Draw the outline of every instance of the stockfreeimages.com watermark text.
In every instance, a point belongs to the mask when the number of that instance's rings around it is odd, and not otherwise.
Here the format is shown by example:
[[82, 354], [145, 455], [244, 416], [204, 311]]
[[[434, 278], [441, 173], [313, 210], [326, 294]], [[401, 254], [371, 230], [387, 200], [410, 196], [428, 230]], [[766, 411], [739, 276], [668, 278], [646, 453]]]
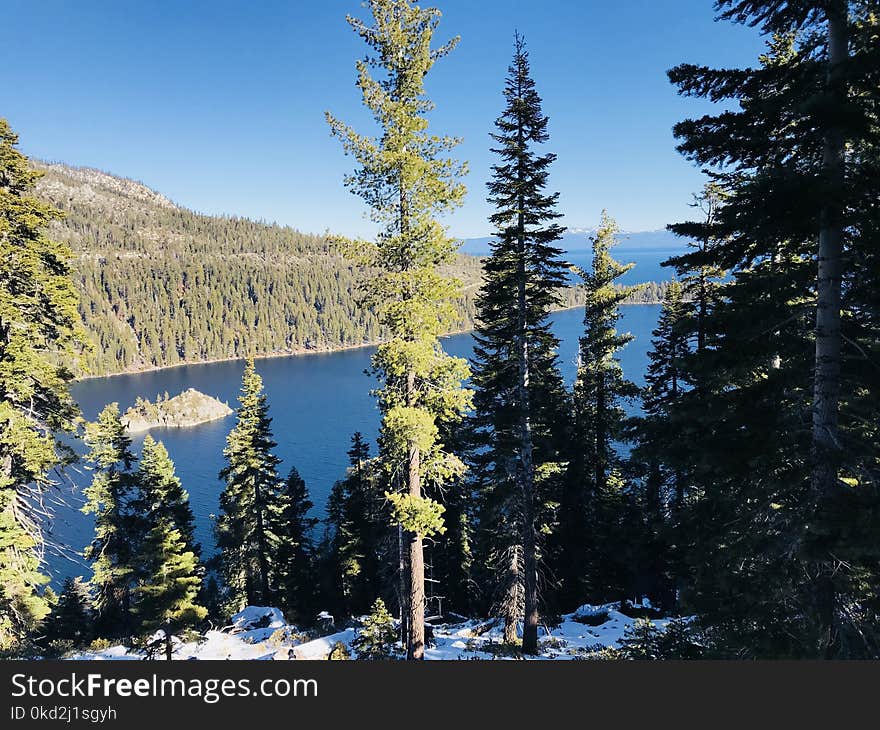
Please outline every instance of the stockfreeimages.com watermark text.
[[214, 704], [224, 698], [317, 697], [318, 687], [316, 679], [302, 679], [270, 678], [254, 681], [247, 678], [235, 679], [168, 678], [155, 675], [133, 679], [112, 677], [106, 677], [99, 673], [79, 674], [73, 671], [69, 676], [58, 678], [40, 678], [24, 673], [13, 674], [12, 679], [12, 698], [51, 699], [90, 698], [161, 698], [165, 697], [198, 698], [209, 704]]

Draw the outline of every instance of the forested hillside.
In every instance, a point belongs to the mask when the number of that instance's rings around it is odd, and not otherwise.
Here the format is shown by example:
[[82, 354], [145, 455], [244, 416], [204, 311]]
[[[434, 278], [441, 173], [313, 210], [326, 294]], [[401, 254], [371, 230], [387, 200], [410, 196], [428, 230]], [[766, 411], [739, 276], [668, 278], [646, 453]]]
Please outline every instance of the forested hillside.
[[[304, 234], [291, 228], [232, 217], [211, 217], [186, 210], [138, 183], [91, 170], [40, 164], [45, 173], [38, 191], [67, 215], [51, 227], [51, 236], [69, 244], [75, 252], [76, 282], [81, 292], [81, 312], [96, 346], [88, 358], [89, 372], [96, 374], [220, 358], [344, 347], [378, 340], [382, 334], [372, 311], [358, 305], [355, 270], [320, 236]], [[479, 280], [479, 260], [460, 255], [455, 270], [471, 286]], [[461, 328], [473, 322], [470, 299], [459, 304]]]
[[[88, 374], [103, 374], [206, 360], [331, 349], [376, 342], [383, 334], [372, 309], [361, 305], [357, 287], [358, 273], [324, 237], [302, 233], [292, 228], [234, 217], [206, 216], [183, 208], [140, 183], [91, 169], [55, 164], [33, 163], [45, 174], [38, 184], [38, 192], [67, 215], [51, 225], [50, 234], [74, 249], [76, 281], [81, 293], [80, 310], [95, 347], [87, 356]], [[452, 268], [465, 285], [464, 297], [459, 302], [456, 329], [470, 329], [475, 321], [473, 297], [481, 277], [479, 258], [460, 254]], [[662, 290], [649, 285], [635, 301], [661, 301]], [[568, 290], [563, 295], [563, 306], [572, 306], [584, 300], [580, 291]]]

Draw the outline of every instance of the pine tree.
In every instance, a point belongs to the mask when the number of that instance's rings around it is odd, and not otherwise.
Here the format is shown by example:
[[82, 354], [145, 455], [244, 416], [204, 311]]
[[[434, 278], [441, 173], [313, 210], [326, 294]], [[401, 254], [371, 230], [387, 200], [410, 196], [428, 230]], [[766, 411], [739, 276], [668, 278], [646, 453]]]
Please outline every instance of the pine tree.
[[335, 483], [328, 498], [326, 525], [328, 534], [324, 548], [326, 571], [330, 580], [323, 592], [337, 612], [349, 615], [366, 612], [377, 594], [386, 593], [382, 571], [383, 562], [389, 562], [390, 516], [376, 474], [376, 464], [369, 459], [369, 447], [359, 431], [352, 436], [352, 445], [348, 452], [350, 464], [346, 478]]
[[652, 331], [652, 344], [642, 397], [644, 416], [635, 421], [631, 437], [636, 443], [629, 460], [632, 468], [642, 479], [641, 508], [644, 520], [644, 538], [641, 550], [642, 583], [640, 592], [668, 605], [673, 605], [682, 580], [683, 539], [682, 528], [685, 493], [685, 481], [680, 465], [692, 455], [680, 452], [683, 441], [678, 408], [681, 394], [687, 386], [685, 379], [685, 362], [690, 352], [685, 319], [688, 306], [682, 299], [682, 286], [675, 280], [668, 287], [656, 328]]
[[188, 495], [175, 473], [175, 466], [162, 442], [157, 442], [148, 434], [144, 440], [136, 478], [138, 489], [138, 496], [135, 506], [140, 515], [151, 525], [165, 518], [180, 534], [185, 543], [187, 550], [198, 556], [201, 551], [200, 546], [194, 541], [194, 519]]
[[430, 46], [441, 15], [436, 9], [415, 7], [409, 0], [369, 0], [374, 26], [350, 16], [347, 21], [377, 55], [357, 62], [358, 82], [365, 103], [382, 130], [379, 138], [364, 137], [328, 113], [330, 128], [361, 166], [345, 183], [371, 207], [372, 218], [384, 227], [375, 242], [348, 242], [348, 252], [374, 271], [367, 288], [368, 297], [389, 337], [373, 357], [373, 370], [382, 382], [379, 398], [382, 415], [382, 457], [389, 473], [404, 489], [388, 493], [398, 521], [406, 533], [408, 565], [408, 658], [421, 660], [424, 650], [424, 538], [442, 532], [442, 507], [423, 495], [425, 482], [446, 482], [464, 469], [461, 461], [446, 451], [438, 440], [438, 422], [456, 418], [469, 407], [469, 393], [460, 386], [469, 374], [466, 361], [444, 354], [439, 337], [455, 319], [453, 302], [460, 293], [460, 282], [438, 268], [453, 261], [457, 246], [435, 217], [458, 207], [465, 191], [459, 180], [465, 168], [443, 155], [457, 144], [456, 139], [428, 134], [426, 114], [434, 107], [424, 94], [424, 78], [437, 60], [451, 51], [458, 39], [436, 49]]
[[577, 377], [574, 387], [574, 428], [571, 457], [561, 506], [557, 545], [557, 573], [562, 583], [561, 591], [565, 604], [576, 605], [587, 594], [598, 600], [622, 598], [626, 590], [626, 547], [620, 536], [630, 508], [629, 495], [621, 473], [621, 461], [614, 443], [624, 436], [625, 414], [621, 403], [638, 395], [638, 388], [624, 377], [617, 354], [633, 337], [616, 331], [620, 303], [635, 287], [616, 285], [616, 280], [632, 268], [632, 264], [622, 265], [613, 259], [611, 252], [618, 228], [605, 211], [593, 240], [593, 258], [591, 271], [577, 270], [584, 282], [586, 299], [584, 324], [586, 332], [580, 341]]
[[273, 557], [270, 553], [271, 540], [271, 512], [277, 508], [280, 485], [277, 469], [280, 460], [272, 453], [276, 445], [272, 437], [270, 419], [262, 381], [251, 358], [244, 369], [236, 426], [228, 435], [224, 454], [226, 465], [219, 475], [226, 485], [220, 497], [220, 515], [216, 524], [217, 545], [220, 555], [220, 570], [224, 580], [228, 606], [234, 613], [247, 605], [271, 605], [273, 594], [271, 583]]
[[554, 243], [565, 230], [556, 224], [558, 193], [546, 193], [549, 168], [556, 157], [553, 153], [538, 154], [537, 148], [548, 141], [548, 119], [542, 112], [523, 38], [516, 34], [513, 61], [504, 87], [505, 109], [496, 122], [494, 153], [500, 157], [488, 186], [495, 212], [489, 218], [496, 232], [491, 255], [484, 263], [484, 283], [477, 298], [478, 318], [474, 363], [475, 411], [474, 423], [485, 506], [480, 528], [491, 531], [492, 551], [503, 593], [501, 603], [508, 641], [515, 638], [515, 622], [523, 620], [523, 652], [537, 652], [538, 594], [537, 514], [541, 499], [536, 473], [543, 464], [559, 460], [558, 451], [565, 404], [564, 388], [557, 362], [558, 340], [549, 329], [548, 312], [559, 303], [558, 291], [566, 282], [566, 268]]
[[88, 586], [81, 577], [67, 577], [46, 626], [46, 641], [59, 648], [70, 649], [82, 647], [88, 644], [94, 636], [94, 617], [91, 606], [92, 600]]
[[136, 458], [131, 450], [131, 441], [121, 420], [118, 404], [113, 403], [103, 408], [95, 422], [86, 424], [84, 440], [89, 449], [85, 458], [95, 471], [92, 482], [85, 490], [86, 502], [81, 511], [95, 516], [95, 537], [83, 553], [92, 563], [93, 573], [91, 583], [95, 589], [95, 604], [100, 635], [121, 636], [131, 629], [131, 588], [136, 576], [138, 538], [142, 530], [142, 523], [131, 509], [131, 502], [136, 496], [136, 481], [132, 469]]
[[73, 454], [56, 439], [56, 434], [73, 432], [78, 411], [67, 390], [84, 338], [77, 309], [77, 297], [70, 274], [71, 250], [66, 246], [47, 239], [44, 228], [61, 217], [61, 212], [33, 197], [34, 185], [42, 174], [29, 168], [28, 159], [16, 149], [18, 140], [5, 119], [0, 118], [0, 359], [4, 363], [0, 373], [0, 650], [15, 649], [50, 610], [39, 590], [48, 580], [41, 570], [45, 539], [43, 531], [44, 494], [51, 484], [50, 470], [71, 460]]
[[619, 641], [621, 658], [633, 660], [654, 660], [661, 659], [661, 648], [662, 632], [651, 620], [640, 618], [632, 625], [626, 628], [623, 638]]
[[875, 541], [870, 535], [879, 507], [876, 497], [876, 431], [861, 424], [877, 421], [877, 403], [865, 399], [876, 376], [865, 376], [866, 350], [859, 345], [877, 333], [861, 314], [872, 306], [855, 282], [869, 280], [870, 251], [876, 251], [876, 198], [877, 120], [876, 3], [840, 0], [790, 3], [721, 0], [722, 18], [758, 26], [772, 38], [758, 68], [725, 70], [683, 65], [669, 72], [683, 94], [737, 102], [737, 110], [681, 122], [675, 129], [682, 153], [708, 169], [727, 197], [715, 220], [675, 225], [676, 233], [716, 242], [706, 256], [679, 257], [680, 270], [708, 264], [733, 272], [709, 321], [712, 346], [695, 360], [701, 392], [685, 399], [686, 413], [695, 417], [688, 446], [701, 456], [692, 475], [698, 499], [692, 508], [702, 556], [691, 597], [725, 652], [749, 656], [874, 656], [880, 647], [870, 608], [877, 582]]
[[206, 617], [208, 611], [197, 602], [202, 582], [202, 570], [197, 556], [187, 545], [187, 541], [168, 516], [158, 516], [150, 529], [142, 546], [141, 564], [145, 567], [145, 575], [134, 590], [135, 612], [140, 621], [141, 631], [151, 635], [142, 643], [150, 658], [158, 651], [163, 651], [167, 660], [172, 660], [174, 635], [185, 629], [193, 628]]
[[278, 497], [276, 505], [271, 513], [270, 528], [274, 558], [274, 584], [277, 589], [281, 607], [289, 617], [302, 621], [313, 617], [315, 593], [314, 549], [312, 533], [319, 520], [308, 516], [313, 507], [305, 482], [296, 469], [292, 468]]
[[357, 658], [364, 660], [386, 660], [394, 657], [394, 650], [397, 644], [397, 635], [392, 618], [381, 598], [377, 598], [372, 607], [370, 614], [364, 618], [363, 626], [358, 632], [357, 638], [352, 642], [352, 647], [357, 653]]

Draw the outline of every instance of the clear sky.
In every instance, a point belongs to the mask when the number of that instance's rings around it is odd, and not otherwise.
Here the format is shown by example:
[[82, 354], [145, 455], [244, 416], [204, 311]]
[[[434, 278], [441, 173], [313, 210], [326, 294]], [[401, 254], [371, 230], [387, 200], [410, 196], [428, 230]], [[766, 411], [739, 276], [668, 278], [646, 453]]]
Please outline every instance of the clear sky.
[[[181, 204], [202, 212], [235, 214], [289, 224], [313, 233], [329, 229], [349, 235], [368, 233], [362, 203], [343, 188], [341, 178], [353, 165], [329, 134], [322, 114], [326, 110], [369, 131], [355, 81], [354, 60], [366, 50], [344, 20], [345, 13], [365, 14], [358, 0], [4, 0], [0, 69], [0, 112], [20, 135], [22, 151], [39, 158], [98, 168], [140, 180]], [[687, 215], [690, 195], [701, 186], [701, 174], [675, 152], [671, 126], [681, 118], [705, 112], [706, 104], [678, 97], [664, 72], [682, 61], [724, 66], [753, 64], [764, 45], [756, 30], [714, 21], [712, 0], [435, 0], [444, 13], [438, 41], [460, 34], [461, 46], [430, 73], [427, 91], [438, 106], [432, 117], [432, 129], [465, 138], [458, 155], [470, 163], [467, 204], [447, 221], [453, 234], [464, 237], [488, 234], [485, 186], [491, 160], [488, 134], [502, 107], [501, 92], [516, 28], [527, 38], [535, 80], [551, 120], [549, 148], [560, 156], [552, 171], [551, 186], [561, 192], [561, 209], [569, 226], [594, 226], [603, 207], [608, 208], [625, 230], [653, 230]]]

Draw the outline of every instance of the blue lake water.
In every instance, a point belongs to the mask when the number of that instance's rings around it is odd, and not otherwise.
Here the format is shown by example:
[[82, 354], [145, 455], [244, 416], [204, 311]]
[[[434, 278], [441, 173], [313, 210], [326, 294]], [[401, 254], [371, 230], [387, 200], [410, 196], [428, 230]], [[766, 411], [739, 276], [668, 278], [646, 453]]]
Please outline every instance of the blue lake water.
[[[306, 481], [317, 511], [321, 514], [332, 483], [344, 476], [351, 433], [360, 430], [372, 443], [377, 433], [379, 414], [370, 392], [376, 382], [366, 374], [374, 348], [364, 348], [333, 353], [259, 359], [256, 368], [264, 380], [282, 474], [295, 465]], [[116, 401], [124, 411], [139, 395], [151, 399], [167, 391], [171, 396], [191, 387], [227, 402], [235, 408], [244, 362], [233, 361], [177, 367], [148, 373], [84, 380], [71, 387], [86, 419], [93, 419], [106, 404]], [[196, 532], [207, 556], [213, 552], [212, 521], [221, 487], [217, 475], [222, 466], [225, 437], [236, 421], [232, 417], [190, 428], [152, 429], [153, 437], [164, 442], [188, 491], [196, 520]], [[74, 485], [64, 486], [52, 526], [52, 543], [68, 547], [62, 554], [56, 546], [46, 558], [55, 582], [69, 575], [88, 575], [88, 569], [78, 554], [91, 538], [92, 520], [78, 511], [82, 503], [81, 487], [90, 479], [82, 464], [69, 472]], [[641, 383], [646, 366], [651, 333], [659, 312], [658, 305], [623, 306], [621, 327], [637, 338], [622, 351], [621, 360], [626, 376]], [[553, 328], [560, 341], [560, 366], [568, 384], [574, 380], [578, 339], [583, 331], [582, 308], [552, 314]], [[472, 354], [472, 336], [465, 334], [444, 338], [444, 346], [449, 353], [466, 358]], [[134, 437], [134, 448], [139, 451], [144, 435]]]

